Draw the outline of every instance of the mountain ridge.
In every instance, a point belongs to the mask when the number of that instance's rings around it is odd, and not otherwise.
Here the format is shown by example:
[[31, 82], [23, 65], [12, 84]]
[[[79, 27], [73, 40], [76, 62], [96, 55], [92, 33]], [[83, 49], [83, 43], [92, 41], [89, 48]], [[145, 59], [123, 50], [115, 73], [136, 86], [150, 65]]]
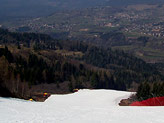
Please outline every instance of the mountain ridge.
[[22, 0], [1, 0], [0, 3], [0, 17], [6, 18], [21, 17], [35, 17], [49, 15], [55, 12], [60, 11], [78, 9], [87, 8], [99, 6], [125, 6], [135, 4], [159, 4], [164, 3], [164, 1], [160, 0], [142, 0], [137, 1], [131, 0], [123, 0], [125, 1], [119, 0], [101, 0], [103, 1], [97, 0], [64, 0], [60, 1], [54, 0], [35, 0], [37, 1], [29, 0], [28, 1]]

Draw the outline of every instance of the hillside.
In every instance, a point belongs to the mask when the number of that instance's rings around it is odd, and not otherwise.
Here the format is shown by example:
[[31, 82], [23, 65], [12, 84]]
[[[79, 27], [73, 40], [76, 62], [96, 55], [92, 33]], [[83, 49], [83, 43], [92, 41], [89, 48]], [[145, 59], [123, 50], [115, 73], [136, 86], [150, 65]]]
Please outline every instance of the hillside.
[[126, 52], [131, 53], [147, 62], [152, 63], [164, 63], [164, 55], [162, 52], [164, 49], [164, 26], [163, 22], [164, 18], [163, 10], [164, 12], [164, 6], [156, 4], [154, 5], [143, 4], [141, 5], [130, 5], [126, 7], [96, 7], [78, 10], [66, 11], [62, 12], [58, 12], [46, 17], [42, 17], [33, 19], [26, 19], [1, 23], [2, 27], [5, 27], [12, 31], [23, 32], [36, 32], [45, 33], [57, 39], [66, 40], [66, 39], [86, 42], [96, 44], [94, 45], [102, 46], [106, 48], [120, 49]]
[[118, 107], [118, 103], [121, 99], [129, 97], [131, 94], [130, 92], [126, 92], [110, 90], [81, 90], [78, 92], [73, 94], [63, 95], [52, 95], [49, 99], [42, 103], [16, 99], [10, 98], [0, 98], [0, 109], [1, 122], [47, 122], [66, 123], [70, 122], [73, 123], [77, 123], [104, 122], [121, 123], [119, 122], [134, 123], [143, 123], [147, 122], [160, 123], [164, 121], [163, 113], [164, 107]]
[[42, 34], [30, 33], [20, 33], [10, 32], [7, 30], [1, 29], [0, 34], [0, 42], [1, 46], [0, 51], [0, 69], [1, 75], [0, 77], [2, 81], [0, 85], [3, 88], [7, 88], [6, 92], [9, 94], [11, 93], [17, 97], [23, 98], [27, 98], [32, 97], [37, 93], [42, 93], [46, 91], [50, 93], [67, 93], [72, 92], [76, 88], [88, 88], [125, 90], [136, 90], [139, 83], [146, 81], [150, 82], [163, 81], [163, 76], [154, 65], [149, 64], [144, 61], [122, 51], [108, 49], [104, 49], [85, 43], [80, 42], [56, 40], [47, 35]]
[[75, 9], [78, 10], [83, 8], [87, 8], [99, 6], [123, 6], [141, 4], [159, 4], [164, 3], [163, 0], [123, 0], [125, 1], [119, 0], [109, 0], [111, 1], [103, 0], [62, 0], [34, 0], [36, 1], [31, 0], [25, 1], [27, 0], [1, 0], [0, 3], [0, 17], [4, 17], [0, 19], [0, 21], [11, 19], [21, 18], [34, 17], [49, 15], [55, 12], [62, 11], [71, 10]]
[[0, 17], [4, 17], [0, 19], [0, 21], [7, 20], [15, 19], [19, 18], [36, 17], [43, 16], [47, 15], [46, 16], [58, 11], [63, 11], [77, 9], [92, 7], [96, 6], [105, 5], [106, 3], [106, 1], [104, 0], [100, 1], [98, 0], [94, 0], [94, 3], [93, 0], [60, 0], [62, 1], [56, 0], [34, 0], [36, 1], [31, 0], [25, 1], [27, 0], [1, 0], [0, 3]]

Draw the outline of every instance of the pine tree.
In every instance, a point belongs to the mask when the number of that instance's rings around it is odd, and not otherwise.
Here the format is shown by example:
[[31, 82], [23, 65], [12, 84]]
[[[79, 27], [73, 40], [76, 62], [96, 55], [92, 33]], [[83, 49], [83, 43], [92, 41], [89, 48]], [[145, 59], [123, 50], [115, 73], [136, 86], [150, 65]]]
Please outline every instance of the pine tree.
[[93, 73], [91, 77], [91, 84], [93, 88], [98, 88], [99, 81], [97, 73]]
[[69, 91], [72, 92], [73, 92], [73, 83], [71, 81], [68, 83]]
[[151, 97], [151, 90], [150, 85], [146, 82], [141, 84], [140, 84], [139, 88], [138, 86], [137, 95], [138, 99], [143, 100], [147, 99]]

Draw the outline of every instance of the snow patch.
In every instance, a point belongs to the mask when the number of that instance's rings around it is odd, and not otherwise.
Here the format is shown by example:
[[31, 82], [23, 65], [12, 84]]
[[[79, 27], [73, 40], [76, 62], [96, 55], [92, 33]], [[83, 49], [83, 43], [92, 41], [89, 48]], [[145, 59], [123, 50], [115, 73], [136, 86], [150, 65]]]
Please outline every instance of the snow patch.
[[78, 90], [80, 91], [72, 94], [62, 95], [53, 95], [44, 102], [32, 102], [24, 100], [9, 98], [0, 98], [0, 123], [9, 123], [7, 122], [13, 123], [17, 122], [26, 123], [75, 123], [92, 123], [90, 122], [97, 123], [119, 123], [123, 122], [128, 123], [162, 123], [164, 120], [163, 114], [164, 107], [122, 107], [118, 106], [119, 101], [123, 98], [129, 97], [132, 93], [128, 92], [109, 90]]

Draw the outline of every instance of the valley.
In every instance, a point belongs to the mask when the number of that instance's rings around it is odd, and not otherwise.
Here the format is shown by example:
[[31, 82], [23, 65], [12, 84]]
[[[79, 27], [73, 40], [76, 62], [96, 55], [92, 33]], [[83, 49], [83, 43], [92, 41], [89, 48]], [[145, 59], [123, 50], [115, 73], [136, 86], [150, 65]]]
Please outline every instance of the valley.
[[[4, 123], [11, 122], [39, 122], [76, 123], [105, 122], [118, 123], [122, 122], [131, 123], [162, 123], [164, 120], [162, 112], [164, 108], [156, 106], [164, 106], [164, 23], [164, 0], [34, 0], [0, 0], [0, 122]], [[133, 107], [135, 106], [155, 106], [151, 107]]]
[[1, 23], [2, 27], [7, 28], [12, 31], [24, 32], [28, 32], [45, 33], [50, 35], [54, 38], [57, 39], [81, 41], [95, 44], [99, 46], [108, 47], [115, 49], [120, 49], [126, 52], [131, 53], [140, 58], [141, 58], [147, 62], [152, 63], [164, 63], [164, 54], [162, 53], [164, 45], [164, 28], [163, 24], [164, 16], [162, 12], [164, 9], [164, 5], [151, 5], [143, 4], [141, 5], [130, 5], [126, 7], [109, 7], [111, 6], [103, 7], [98, 7], [90, 8], [79, 10], [73, 10], [62, 12], [58, 12], [49, 16], [45, 17], [40, 17], [32, 19], [25, 19], [18, 21], [8, 21], [4, 23]]

